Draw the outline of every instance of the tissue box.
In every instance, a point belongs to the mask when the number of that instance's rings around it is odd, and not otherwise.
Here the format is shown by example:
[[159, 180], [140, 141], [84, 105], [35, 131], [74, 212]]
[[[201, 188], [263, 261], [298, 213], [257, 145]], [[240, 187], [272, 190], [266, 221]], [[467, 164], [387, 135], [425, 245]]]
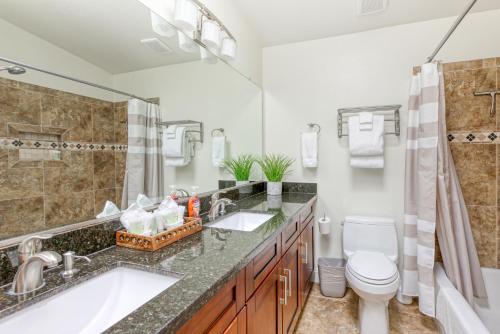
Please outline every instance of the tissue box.
[[183, 225], [173, 229], [159, 233], [153, 236], [144, 236], [130, 233], [125, 230], [120, 230], [116, 232], [116, 245], [129, 248], [146, 251], [155, 251], [202, 230], [202, 220], [199, 218], [195, 218], [185, 217]]

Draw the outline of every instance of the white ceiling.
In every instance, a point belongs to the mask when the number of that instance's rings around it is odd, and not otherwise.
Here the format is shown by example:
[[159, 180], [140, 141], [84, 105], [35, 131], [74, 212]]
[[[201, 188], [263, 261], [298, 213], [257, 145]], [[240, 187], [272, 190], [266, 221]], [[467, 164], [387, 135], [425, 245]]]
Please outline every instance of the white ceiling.
[[[237, 3], [245, 17], [259, 34], [264, 46], [270, 46], [328, 37], [380, 28], [459, 15], [464, 9], [470, 0], [388, 0], [389, 5], [386, 12], [365, 16], [356, 16], [356, 0], [232, 0]], [[500, 8], [500, 0], [479, 0], [472, 11], [482, 11]]]
[[[152, 30], [150, 12], [143, 4], [136, 0], [82, 0], [78, 1], [58, 0], [31, 0], [28, 6], [25, 1], [14, 0], [0, 0], [0, 18], [5, 20], [113, 74], [121, 73], [196, 60], [200, 58], [199, 53], [189, 54], [178, 49], [176, 38], [166, 38], [156, 35]], [[147, 46], [140, 43], [140, 39], [158, 37], [174, 51], [168, 54], [154, 52]]]

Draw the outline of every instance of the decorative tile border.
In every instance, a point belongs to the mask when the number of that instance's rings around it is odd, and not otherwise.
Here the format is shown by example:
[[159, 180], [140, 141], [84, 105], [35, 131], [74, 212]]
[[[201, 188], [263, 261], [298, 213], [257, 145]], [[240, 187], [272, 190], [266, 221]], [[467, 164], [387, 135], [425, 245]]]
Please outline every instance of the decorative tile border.
[[450, 143], [473, 143], [494, 144], [500, 144], [500, 132], [495, 131], [491, 131], [483, 132], [479, 131], [477, 132], [468, 132], [456, 133], [448, 132], [447, 138]]
[[24, 139], [5, 137], [0, 137], [0, 148], [17, 149], [23, 148], [38, 149], [53, 149], [73, 151], [127, 151], [127, 145], [114, 143], [98, 143], [76, 142], [66, 142], [48, 141]]

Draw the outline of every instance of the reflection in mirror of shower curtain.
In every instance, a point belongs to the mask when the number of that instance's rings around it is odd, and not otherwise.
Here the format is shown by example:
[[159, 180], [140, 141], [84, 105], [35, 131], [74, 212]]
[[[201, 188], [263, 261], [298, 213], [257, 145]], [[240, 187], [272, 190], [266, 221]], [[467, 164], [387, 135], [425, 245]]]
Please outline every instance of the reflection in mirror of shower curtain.
[[124, 209], [134, 202], [139, 194], [144, 194], [148, 197], [155, 203], [160, 202], [164, 196], [164, 189], [163, 184], [164, 174], [163, 161], [161, 151], [161, 138], [159, 130], [156, 123], [160, 121], [160, 112], [158, 104], [149, 103], [136, 99], [131, 99], [128, 103], [128, 143], [125, 176], [121, 208]]

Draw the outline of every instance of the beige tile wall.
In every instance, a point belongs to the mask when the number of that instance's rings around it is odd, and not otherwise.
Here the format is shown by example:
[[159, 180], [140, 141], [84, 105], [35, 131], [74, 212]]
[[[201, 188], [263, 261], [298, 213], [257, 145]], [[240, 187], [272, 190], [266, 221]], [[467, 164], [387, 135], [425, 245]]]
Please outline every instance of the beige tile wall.
[[[90, 149], [76, 150], [61, 150], [61, 161], [19, 161], [17, 148], [7, 147], [0, 147], [0, 239], [91, 219], [101, 211], [106, 200], [111, 200], [117, 203], [121, 202], [126, 152], [110, 149], [98, 151]], [[114, 103], [10, 80], [0, 78], [0, 137], [12, 139], [18, 136], [8, 124], [10, 123], [35, 125], [44, 128], [60, 128], [69, 130], [62, 135], [61, 141], [116, 145], [127, 144], [127, 115], [126, 102]]]
[[[473, 92], [481, 91], [500, 90], [500, 58], [486, 59], [444, 64], [446, 94], [447, 130], [455, 139], [451, 141], [451, 148], [471, 222], [474, 237], [482, 266], [495, 268], [500, 266], [499, 240], [500, 176], [500, 154], [499, 139], [493, 136], [489, 139], [492, 133], [498, 136], [500, 129], [500, 108], [497, 104], [496, 115], [490, 116], [491, 97], [474, 97]], [[464, 139], [471, 134], [475, 137], [470, 140]], [[500, 97], [496, 97], [499, 105]]]

